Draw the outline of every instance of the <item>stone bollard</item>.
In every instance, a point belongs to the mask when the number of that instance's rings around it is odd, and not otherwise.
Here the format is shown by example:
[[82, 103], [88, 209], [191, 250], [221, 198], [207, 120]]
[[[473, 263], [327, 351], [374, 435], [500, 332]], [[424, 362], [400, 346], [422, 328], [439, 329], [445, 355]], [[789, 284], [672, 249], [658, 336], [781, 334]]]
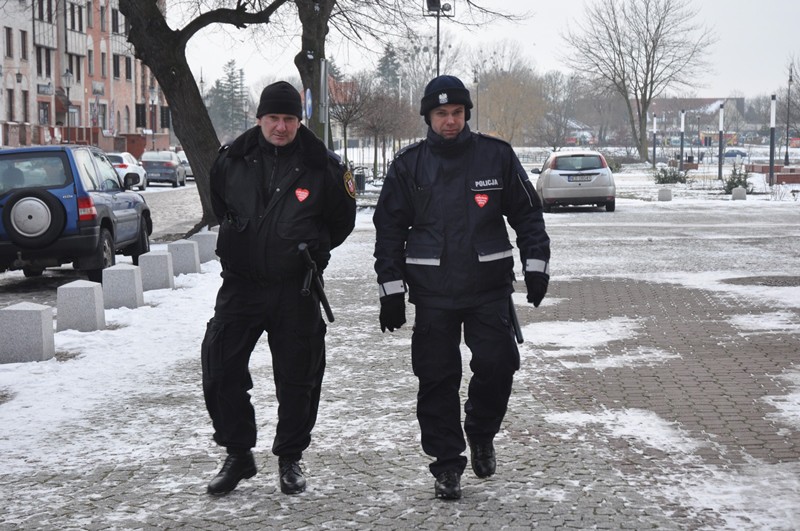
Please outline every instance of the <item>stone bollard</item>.
[[53, 311], [51, 307], [33, 303], [23, 302], [0, 309], [0, 334], [3, 338], [0, 350], [0, 364], [35, 361], [44, 361], [52, 358], [55, 353], [53, 323]]
[[103, 288], [101, 284], [84, 280], [76, 280], [57, 288], [57, 314], [56, 319], [58, 331], [70, 329], [86, 332], [105, 329], [105, 318], [103, 302]]
[[152, 251], [139, 256], [139, 267], [141, 271], [142, 285], [144, 291], [159, 289], [175, 289], [172, 257], [171, 253], [164, 251]]
[[671, 189], [659, 189], [658, 192], [658, 201], [671, 201], [672, 199], [672, 193]]
[[738, 187], [733, 188], [732, 193], [732, 200], [746, 200], [746, 189], [740, 186]]
[[198, 250], [200, 263], [205, 263], [217, 259], [216, 251], [217, 233], [215, 232], [202, 232], [192, 235], [189, 239], [190, 241], [194, 241], [198, 243]]
[[141, 272], [139, 267], [131, 264], [121, 263], [110, 267], [103, 270], [103, 284], [102, 282], [104, 305], [106, 309], [112, 309], [126, 307], [131, 309], [140, 307], [144, 304]]
[[200, 273], [200, 267], [199, 252], [197, 242], [183, 239], [168, 243], [167, 250], [172, 254], [174, 275], [194, 273]]

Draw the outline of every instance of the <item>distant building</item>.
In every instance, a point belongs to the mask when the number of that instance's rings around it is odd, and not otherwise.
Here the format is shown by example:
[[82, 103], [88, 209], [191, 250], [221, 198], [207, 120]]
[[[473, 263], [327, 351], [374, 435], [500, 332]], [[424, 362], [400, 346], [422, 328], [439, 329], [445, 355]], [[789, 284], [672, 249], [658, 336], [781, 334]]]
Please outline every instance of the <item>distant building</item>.
[[163, 95], [149, 69], [136, 59], [131, 45], [127, 41], [129, 26], [119, 9], [119, 0], [22, 0], [0, 4], [3, 31], [0, 47], [0, 143], [4, 147], [36, 144], [53, 144], [68, 142], [92, 144], [110, 151], [129, 151], [138, 156], [147, 147], [167, 148], [169, 144], [170, 116]]

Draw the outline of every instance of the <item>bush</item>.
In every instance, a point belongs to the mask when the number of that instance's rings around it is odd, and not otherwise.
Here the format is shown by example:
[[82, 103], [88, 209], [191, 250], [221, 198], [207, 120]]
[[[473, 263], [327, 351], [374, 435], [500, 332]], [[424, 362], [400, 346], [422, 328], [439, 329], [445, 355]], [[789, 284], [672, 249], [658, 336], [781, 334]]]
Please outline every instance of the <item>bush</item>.
[[749, 195], [754, 189], [748, 184], [747, 173], [741, 164], [734, 164], [731, 174], [727, 179], [724, 179], [724, 190], [726, 194], [731, 194], [734, 188], [741, 187], [745, 189]]
[[693, 180], [688, 177], [687, 172], [678, 169], [674, 167], [658, 168], [653, 174], [653, 177], [656, 184], [676, 184], [678, 183], [685, 184], [689, 183]]

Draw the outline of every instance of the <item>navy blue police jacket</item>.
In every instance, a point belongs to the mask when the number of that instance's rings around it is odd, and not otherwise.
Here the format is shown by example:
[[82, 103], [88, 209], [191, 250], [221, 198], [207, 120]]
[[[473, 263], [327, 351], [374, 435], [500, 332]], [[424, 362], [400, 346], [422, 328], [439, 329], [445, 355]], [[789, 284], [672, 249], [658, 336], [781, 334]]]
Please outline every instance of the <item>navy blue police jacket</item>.
[[549, 272], [550, 241], [545, 229], [540, 200], [511, 146], [502, 140], [473, 132], [466, 125], [457, 138], [447, 141], [429, 128], [427, 138], [400, 151], [388, 169], [373, 218], [376, 229], [375, 266], [381, 296], [408, 291], [410, 303], [436, 308], [449, 309], [469, 308], [508, 296], [513, 292], [514, 272], [513, 248], [507, 231], [506, 220], [516, 233], [516, 243], [525, 271]]
[[[328, 264], [331, 250], [341, 244], [352, 231], [355, 221], [355, 188], [351, 173], [346, 172], [339, 158], [326, 147], [309, 129], [301, 125], [293, 143], [287, 147], [277, 147], [265, 142], [259, 126], [249, 129], [230, 144], [222, 147], [210, 173], [212, 209], [220, 224], [216, 250], [223, 267], [223, 276], [232, 274], [260, 284], [268, 284], [304, 275], [307, 267], [298, 250], [299, 242], [307, 243], [320, 271]], [[275, 171], [276, 177], [270, 190], [267, 175]]]

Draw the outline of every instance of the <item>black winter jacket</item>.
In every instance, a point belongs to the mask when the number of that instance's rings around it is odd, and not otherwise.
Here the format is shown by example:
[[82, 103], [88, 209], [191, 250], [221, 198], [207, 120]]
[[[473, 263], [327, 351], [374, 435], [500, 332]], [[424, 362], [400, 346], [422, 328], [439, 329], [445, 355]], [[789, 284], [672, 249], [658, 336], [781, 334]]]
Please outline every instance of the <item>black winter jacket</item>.
[[343, 242], [353, 229], [355, 221], [355, 190], [351, 174], [345, 171], [338, 157], [326, 149], [324, 144], [302, 124], [293, 143], [288, 146], [276, 147], [266, 142], [258, 126], [246, 131], [229, 145], [223, 146], [210, 174], [212, 208], [220, 223], [217, 249], [224, 271], [263, 284], [277, 282], [305, 274], [306, 266], [298, 251], [298, 243], [307, 242], [320, 270], [324, 269], [330, 258], [330, 251]]
[[471, 307], [502, 298], [513, 292], [514, 271], [513, 247], [509, 240], [505, 217], [517, 234], [517, 244], [525, 270], [547, 272], [550, 253], [549, 238], [545, 230], [540, 201], [511, 146], [498, 139], [475, 133], [466, 126], [456, 139], [446, 140], [429, 129], [427, 139], [406, 148], [395, 157], [387, 173], [373, 219], [376, 229], [375, 264], [381, 296], [401, 292], [408, 286], [410, 302], [436, 308], [455, 309]]

